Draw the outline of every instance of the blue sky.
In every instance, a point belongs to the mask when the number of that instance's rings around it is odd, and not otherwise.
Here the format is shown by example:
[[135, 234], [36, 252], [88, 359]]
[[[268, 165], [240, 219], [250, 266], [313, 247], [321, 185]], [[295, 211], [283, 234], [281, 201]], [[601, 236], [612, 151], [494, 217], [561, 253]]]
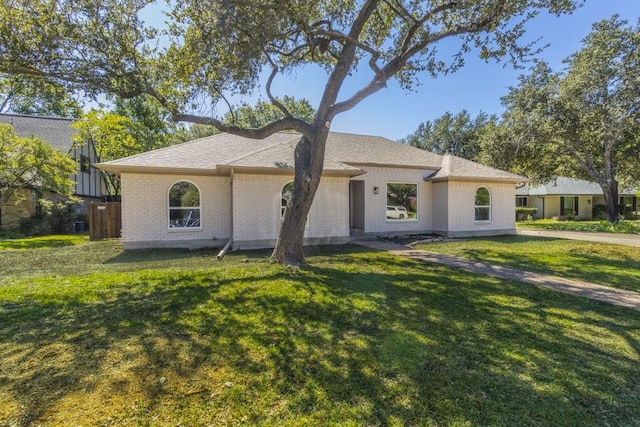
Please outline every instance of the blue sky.
[[[510, 66], [493, 62], [487, 63], [475, 57], [468, 56], [464, 68], [453, 74], [441, 76], [435, 79], [425, 75], [420, 77], [421, 85], [413, 92], [405, 92], [394, 82], [390, 82], [388, 87], [369, 97], [351, 110], [336, 117], [330, 128], [334, 131], [378, 135], [394, 139], [399, 139], [413, 132], [422, 121], [433, 120], [448, 111], [455, 113], [465, 109], [473, 116], [482, 111], [490, 114], [503, 112], [499, 99], [507, 94], [509, 86], [517, 86], [517, 77], [527, 70], [515, 70]], [[581, 48], [581, 41], [591, 30], [593, 23], [610, 17], [616, 13], [634, 25], [640, 16], [640, 0], [587, 0], [584, 6], [572, 14], [559, 17], [541, 14], [528, 23], [526, 36], [529, 41], [542, 37], [540, 44], [550, 44], [539, 57], [549, 63], [555, 71], [563, 68], [562, 60]], [[277, 80], [274, 84], [274, 93], [281, 96], [286, 94], [301, 98], [306, 98], [314, 105], [318, 104], [326, 76], [320, 70], [302, 70], [296, 74]], [[345, 89], [359, 87], [371, 77], [363, 67], [363, 72], [356, 74]]]
[[[470, 54], [465, 58], [466, 66], [455, 73], [441, 76], [434, 79], [427, 75], [420, 76], [420, 84], [412, 93], [401, 89], [395, 81], [389, 81], [388, 87], [367, 98], [353, 109], [334, 118], [331, 129], [337, 131], [384, 136], [396, 140], [414, 132], [420, 123], [438, 118], [448, 111], [455, 114], [465, 109], [473, 116], [483, 111], [489, 114], [500, 114], [503, 109], [499, 99], [508, 93], [508, 87], [517, 85], [517, 79], [520, 74], [527, 73], [526, 69], [515, 70], [512, 66], [493, 61], [488, 63]], [[559, 71], [563, 68], [563, 60], [580, 49], [582, 39], [591, 31], [593, 23], [617, 14], [628, 21], [630, 25], [635, 25], [640, 15], [640, 0], [586, 0], [584, 5], [572, 14], [558, 17], [542, 13], [527, 24], [526, 42], [540, 38], [540, 45], [550, 45], [537, 57], [546, 61], [554, 70]], [[273, 83], [273, 93], [278, 96], [288, 95], [308, 99], [315, 107], [319, 102], [326, 79], [325, 71], [308, 67], [288, 76], [279, 76]], [[371, 78], [370, 69], [363, 63], [362, 72], [356, 73], [345, 85], [340, 101], [361, 87]], [[154, 7], [146, 11], [148, 23], [157, 25], [159, 21], [165, 19], [160, 8]], [[252, 96], [241, 99], [231, 99], [234, 103], [242, 100], [252, 104], [258, 99], [266, 99], [264, 92], [256, 91]], [[227, 111], [226, 106], [222, 103], [217, 106], [217, 115], [221, 116]]]

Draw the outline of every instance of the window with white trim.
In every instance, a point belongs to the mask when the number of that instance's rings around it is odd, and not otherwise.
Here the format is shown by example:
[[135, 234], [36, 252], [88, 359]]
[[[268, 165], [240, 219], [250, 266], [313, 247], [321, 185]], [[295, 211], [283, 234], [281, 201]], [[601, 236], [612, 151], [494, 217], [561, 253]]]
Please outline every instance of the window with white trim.
[[169, 191], [169, 229], [192, 228], [197, 228], [201, 227], [200, 218], [200, 191], [196, 185], [187, 181], [181, 181], [172, 185]]
[[386, 190], [387, 201], [386, 208], [386, 220], [418, 220], [418, 215], [417, 207], [418, 205], [418, 185], [415, 183], [387, 183]]
[[486, 187], [481, 187], [476, 190], [475, 197], [475, 221], [491, 221], [491, 195], [489, 191]]

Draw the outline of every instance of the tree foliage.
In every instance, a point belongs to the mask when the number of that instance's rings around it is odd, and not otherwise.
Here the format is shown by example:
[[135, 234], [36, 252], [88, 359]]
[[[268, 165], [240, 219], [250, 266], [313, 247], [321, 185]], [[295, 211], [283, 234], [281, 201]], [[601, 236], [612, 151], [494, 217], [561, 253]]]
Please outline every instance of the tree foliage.
[[[273, 103], [263, 100], [259, 100], [254, 106], [244, 102], [238, 106], [232, 107], [224, 116], [223, 121], [227, 124], [244, 128], [253, 129], [258, 129], [284, 117], [283, 112], [276, 107]], [[177, 126], [171, 134], [171, 140], [173, 144], [206, 137], [221, 132], [214, 126], [195, 123], [189, 126]], [[286, 95], [282, 98], [276, 97], [277, 101], [281, 103], [294, 117], [309, 122], [312, 120], [315, 112], [309, 101], [303, 98], [299, 100], [291, 96]]]
[[17, 136], [12, 126], [7, 124], [0, 124], [0, 203], [5, 203], [11, 199], [19, 201], [23, 189], [32, 188], [42, 192], [53, 192], [70, 197], [73, 192], [73, 182], [69, 177], [76, 172], [77, 164], [65, 154], [54, 148], [49, 144], [37, 138], [26, 138]]
[[475, 160], [480, 151], [479, 136], [485, 126], [491, 121], [497, 120], [497, 118], [489, 116], [481, 111], [473, 120], [466, 109], [454, 115], [448, 112], [432, 121], [426, 121], [420, 124], [415, 132], [400, 140], [403, 143], [440, 154], [451, 154], [471, 160]]
[[[126, 99], [145, 94], [156, 98], [177, 120], [216, 126], [220, 130], [252, 138], [262, 138], [281, 130], [295, 130], [304, 135], [297, 145], [293, 197], [284, 214], [273, 257], [280, 262], [299, 263], [303, 261], [303, 238], [306, 218], [322, 175], [326, 140], [333, 117], [354, 107], [367, 97], [385, 87], [390, 79], [395, 79], [405, 88], [410, 89], [420, 73], [435, 75], [455, 71], [464, 65], [464, 57], [472, 51], [485, 59], [505, 59], [516, 63], [537, 51], [536, 46], [519, 44], [526, 21], [543, 9], [555, 14], [571, 12], [577, 0], [512, 0], [456, 1], [369, 0], [357, 1], [311, 0], [268, 1], [226, 0], [189, 0], [169, 3], [166, 28], [152, 28], [143, 23], [144, 8], [156, 6], [147, 0], [58, 0], [6, 1], [0, 10], [0, 72], [46, 77], [94, 93], [108, 92]], [[327, 72], [323, 93], [310, 122], [296, 117], [272, 93], [272, 83], [276, 77], [314, 66], [323, 67]], [[258, 129], [244, 128], [211, 116], [212, 104], [233, 95], [250, 93], [264, 82], [266, 97], [282, 114], [281, 118]], [[347, 93], [341, 89], [355, 73], [370, 76], [363, 86]], [[439, 43], [447, 39], [457, 40], [448, 44], [443, 55], [438, 49]]]
[[166, 109], [161, 106], [156, 99], [147, 95], [129, 99], [115, 98], [114, 107], [111, 113], [117, 115], [128, 118], [128, 120], [122, 122], [127, 129], [129, 134], [136, 142], [139, 147], [139, 151], [148, 151], [170, 145], [171, 141], [171, 136], [175, 130], [175, 124], [171, 122], [170, 117]]
[[[99, 110], [91, 110], [78, 121], [71, 125], [79, 131], [74, 137], [74, 145], [79, 146], [88, 144], [94, 147], [100, 161], [108, 161], [140, 153], [147, 150], [134, 136], [132, 129], [136, 128], [135, 122], [128, 117]], [[104, 172], [102, 173], [109, 195], [120, 195], [120, 181], [117, 176]]]
[[63, 85], [46, 80], [19, 75], [0, 75], [0, 113], [10, 113], [32, 115], [76, 118], [81, 116], [82, 109], [76, 100], [72, 98], [68, 91]]
[[501, 125], [488, 128], [482, 142], [484, 160], [499, 159], [501, 167], [509, 166], [515, 172], [529, 175], [536, 182], [546, 182], [562, 174], [599, 183], [603, 190], [609, 220], [614, 222], [618, 218], [617, 203], [619, 185], [630, 186], [640, 181], [640, 80], [637, 73], [640, 68], [640, 26], [630, 27], [627, 22], [616, 16], [594, 24], [592, 32], [584, 39], [582, 49], [565, 60], [567, 67], [564, 71], [555, 73], [543, 62], [537, 63], [529, 75], [520, 76], [518, 87], [512, 88], [503, 101], [506, 110], [502, 117]]
[[[225, 114], [224, 121], [232, 125], [247, 128], [258, 129], [278, 120], [284, 118], [284, 113], [272, 103], [260, 99], [254, 106], [247, 103], [243, 103], [238, 107], [232, 109]], [[276, 96], [276, 100], [289, 111], [294, 118], [300, 119], [306, 122], [311, 122], [315, 111], [307, 99], [303, 99], [297, 100], [293, 97], [286, 95], [282, 99]]]

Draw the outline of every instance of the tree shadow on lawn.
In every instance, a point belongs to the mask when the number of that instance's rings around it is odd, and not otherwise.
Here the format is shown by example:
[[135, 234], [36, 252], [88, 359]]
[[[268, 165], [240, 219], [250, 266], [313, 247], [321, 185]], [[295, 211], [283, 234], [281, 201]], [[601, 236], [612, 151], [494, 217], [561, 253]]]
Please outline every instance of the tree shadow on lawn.
[[640, 321], [622, 309], [545, 290], [388, 256], [357, 251], [330, 262], [320, 262], [297, 270], [272, 265], [237, 270], [231, 278], [216, 271], [174, 272], [157, 280], [152, 286], [130, 287], [106, 299], [90, 302], [71, 299], [65, 302], [45, 303], [26, 297], [20, 302], [0, 305], [1, 396], [12, 401], [10, 415], [0, 422], [20, 424], [67, 422], [85, 424], [107, 422], [175, 424], [179, 422], [253, 424], [288, 422], [296, 424], [352, 422], [358, 424], [519, 424], [620, 424], [640, 417], [636, 404], [640, 367]]
[[573, 279], [589, 281], [595, 283], [633, 291], [640, 292], [640, 274], [633, 276], [629, 272], [640, 272], [640, 261], [626, 256], [619, 259], [587, 253], [581, 250], [576, 256], [570, 256], [571, 260], [564, 264], [560, 265], [537, 261], [525, 252], [521, 254], [511, 254], [499, 253], [500, 260], [494, 260], [486, 250], [476, 249], [466, 249], [463, 256], [475, 261], [501, 264], [525, 271], [539, 272]]
[[[121, 251], [120, 253], [105, 260], [104, 264], [142, 263], [157, 261], [173, 261], [187, 259], [191, 259], [195, 257], [205, 257], [210, 258], [215, 262], [218, 254], [222, 248], [204, 248], [195, 250], [185, 249], [141, 249]], [[232, 254], [227, 257], [236, 259], [240, 258], [243, 260], [266, 260], [270, 254], [270, 251], [264, 250], [254, 250], [252, 251], [243, 251]]]

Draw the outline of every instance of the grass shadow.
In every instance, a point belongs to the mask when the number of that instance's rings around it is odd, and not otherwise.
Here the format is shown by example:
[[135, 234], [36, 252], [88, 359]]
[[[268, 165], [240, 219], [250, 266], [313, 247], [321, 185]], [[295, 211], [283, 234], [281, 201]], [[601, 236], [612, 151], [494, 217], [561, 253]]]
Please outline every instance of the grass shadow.
[[[640, 419], [635, 397], [640, 383], [640, 321], [627, 310], [531, 287], [360, 249], [344, 247], [313, 252], [306, 267], [291, 269], [262, 262], [214, 270], [124, 273], [113, 286], [94, 286], [91, 292], [66, 286], [61, 278], [57, 294], [25, 292], [17, 299], [0, 303], [1, 395], [10, 397], [16, 408], [4, 422], [20, 425], [66, 423], [189, 424], [300, 425], [352, 423], [362, 425], [423, 425], [460, 424], [483, 425], [602, 425]], [[78, 286], [90, 286], [92, 277], [87, 275]]]
[[633, 248], [623, 246], [594, 244], [596, 243], [526, 236], [506, 236], [502, 237], [470, 239], [464, 242], [447, 242], [436, 245], [420, 245], [420, 249], [463, 257], [476, 261], [493, 263], [523, 270], [555, 275], [640, 292], [640, 259]]

